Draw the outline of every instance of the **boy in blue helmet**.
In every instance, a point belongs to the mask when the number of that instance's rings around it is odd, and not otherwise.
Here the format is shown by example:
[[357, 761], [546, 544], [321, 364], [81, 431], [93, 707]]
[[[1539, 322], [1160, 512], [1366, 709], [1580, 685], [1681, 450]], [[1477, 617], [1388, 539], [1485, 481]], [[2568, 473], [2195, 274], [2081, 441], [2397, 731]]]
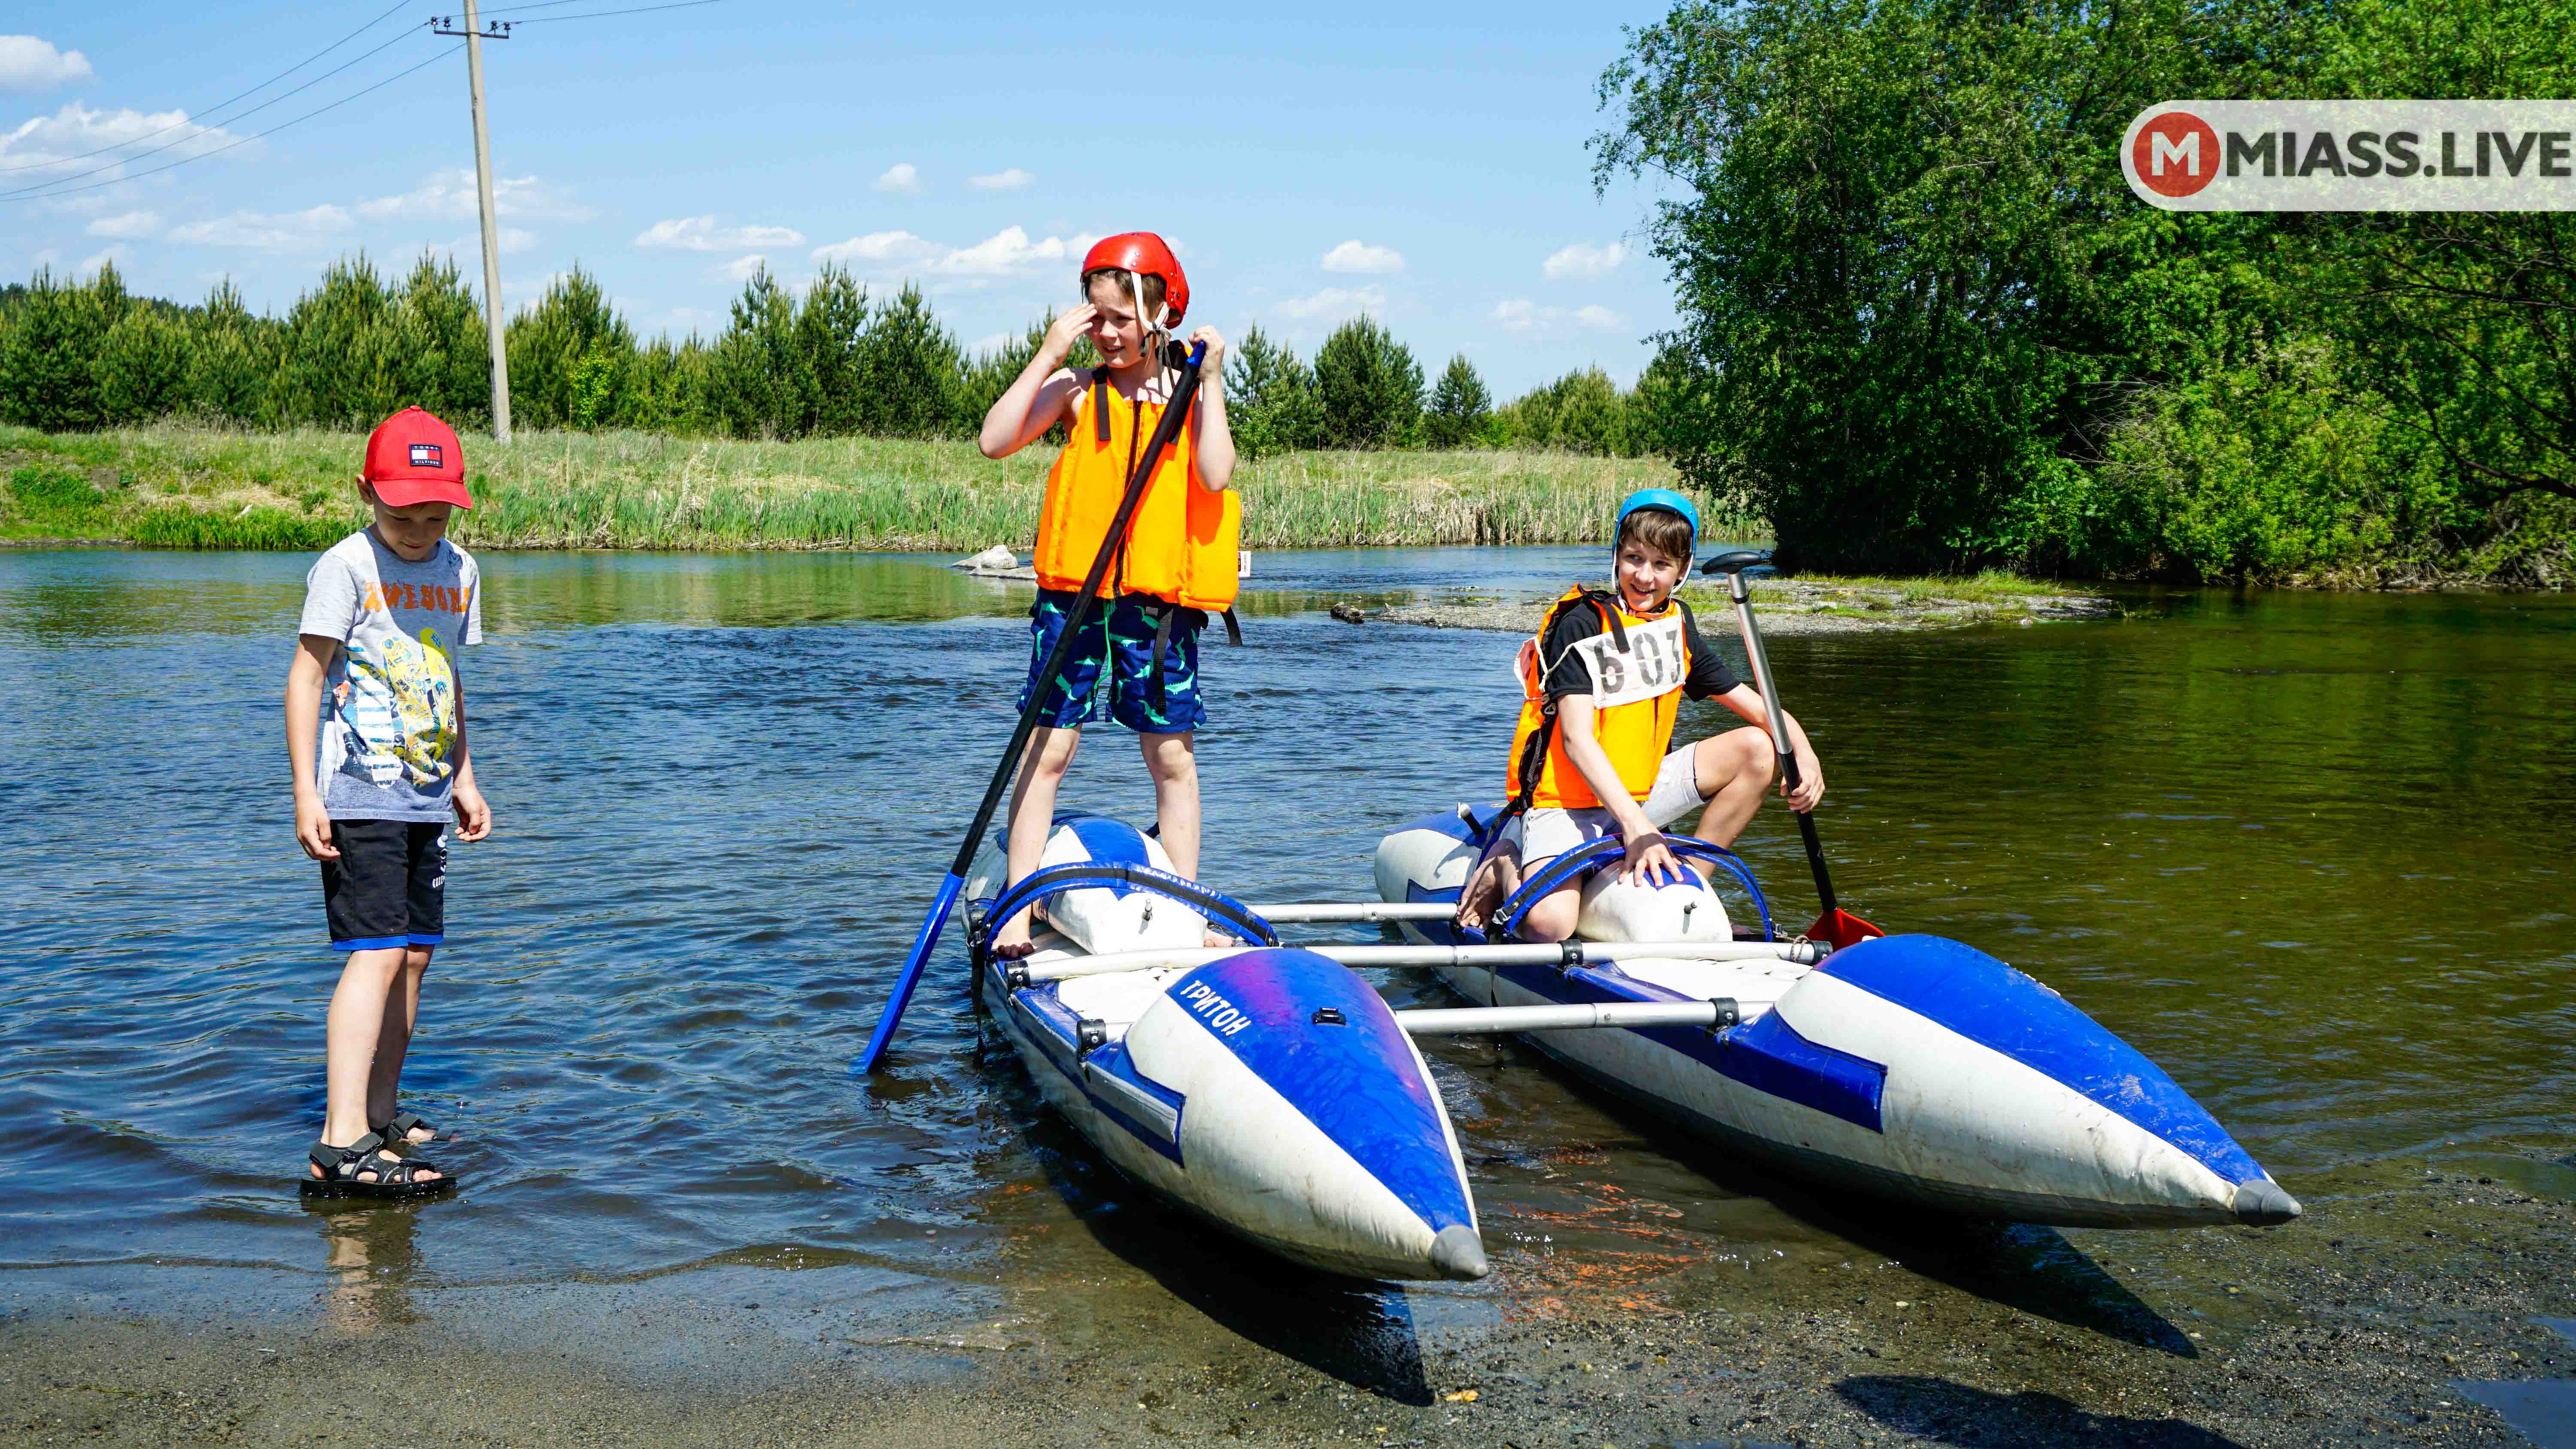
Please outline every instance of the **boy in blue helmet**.
[[[1702, 806], [1695, 836], [1718, 846], [1731, 845], [1773, 783], [1777, 753], [1768, 733], [1764, 703], [1703, 640], [1691, 610], [1672, 595], [1689, 570], [1700, 521], [1690, 499], [1670, 489], [1646, 489], [1622, 501], [1613, 548], [1614, 589], [1569, 588], [1518, 656], [1525, 700], [1511, 755], [1506, 822], [1462, 895], [1460, 921], [1478, 927], [1522, 878], [1569, 849], [1615, 834], [1627, 845], [1621, 876], [1671, 880], [1685, 867], [1665, 845], [1661, 827]], [[1527, 940], [1559, 941], [1573, 934], [1580, 907], [1579, 879], [1533, 904], [1520, 929]], [[1679, 700], [1718, 699], [1747, 725], [1670, 749]], [[1800, 813], [1812, 809], [1824, 794], [1824, 773], [1800, 725], [1783, 711], [1802, 780], [1788, 801]]]

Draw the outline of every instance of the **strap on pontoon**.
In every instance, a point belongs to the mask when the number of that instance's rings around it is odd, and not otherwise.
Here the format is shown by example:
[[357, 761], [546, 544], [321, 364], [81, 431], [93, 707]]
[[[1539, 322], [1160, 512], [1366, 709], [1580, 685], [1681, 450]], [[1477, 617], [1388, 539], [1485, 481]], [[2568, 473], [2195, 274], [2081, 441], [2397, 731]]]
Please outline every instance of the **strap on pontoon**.
[[[1617, 837], [1605, 837], [1561, 854], [1527, 880], [1496, 912], [1497, 930], [1489, 935], [1500, 940], [1516, 935], [1526, 915], [1540, 900], [1584, 874], [1626, 854], [1625, 842]], [[1677, 856], [1706, 860], [1726, 867], [1744, 887], [1760, 913], [1766, 942], [1779, 939], [1766, 900], [1747, 865], [1733, 852], [1687, 835], [1666, 835], [1664, 844]]]
[[1257, 944], [1274, 947], [1281, 944], [1275, 928], [1238, 901], [1179, 876], [1148, 866], [1084, 862], [1072, 862], [1040, 868], [1005, 891], [984, 913], [987, 920], [1008, 921], [1038, 899], [1068, 889], [1121, 883], [1186, 904], [1212, 921]]

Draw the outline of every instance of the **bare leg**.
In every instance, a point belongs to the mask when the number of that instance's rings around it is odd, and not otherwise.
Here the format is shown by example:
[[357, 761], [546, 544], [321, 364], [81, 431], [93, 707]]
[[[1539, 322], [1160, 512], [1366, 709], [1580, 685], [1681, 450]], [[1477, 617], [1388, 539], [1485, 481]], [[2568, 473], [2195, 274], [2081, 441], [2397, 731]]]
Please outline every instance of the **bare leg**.
[[[407, 947], [388, 995], [368, 1084], [367, 1115], [369, 1123], [390, 1121], [397, 1107], [400, 1075], [415, 1026], [422, 982], [434, 948], [425, 946]], [[402, 1141], [415, 1145], [429, 1138], [406, 1136]]]
[[1579, 917], [1582, 877], [1554, 891], [1533, 904], [1524, 917], [1517, 934], [1523, 940], [1536, 943], [1551, 943], [1565, 940], [1573, 934]]
[[[1185, 731], [1172, 733], [1139, 733], [1140, 749], [1154, 783], [1157, 805], [1158, 836], [1177, 873], [1188, 879], [1197, 880], [1201, 840], [1201, 807], [1194, 751], [1194, 733]], [[1231, 939], [1210, 927], [1202, 940], [1210, 947], [1228, 945]]]
[[[356, 1142], [371, 1131], [368, 1100], [387, 1011], [405, 968], [406, 948], [393, 947], [351, 952], [326, 1017], [326, 1061], [327, 1105], [322, 1140], [338, 1146]], [[444, 1174], [424, 1172], [420, 1181], [433, 1181]], [[307, 1166], [310, 1176], [324, 1177], [319, 1166]], [[360, 1180], [374, 1181], [374, 1173], [360, 1173]]]
[[[1018, 772], [1007, 828], [1008, 881], [1015, 884], [1038, 868], [1049, 833], [1060, 786], [1081, 741], [1079, 728], [1039, 727], [1034, 731]], [[992, 951], [1006, 960], [1028, 955], [1031, 939], [1031, 910], [1024, 909], [999, 927], [992, 939]]]
[[[1758, 809], [1776, 773], [1776, 757], [1769, 735], [1759, 728], [1747, 726], [1699, 741], [1693, 750], [1699, 792], [1708, 801], [1693, 835], [1720, 847], [1731, 846]], [[1705, 878], [1711, 868], [1705, 862], [1691, 862]]]

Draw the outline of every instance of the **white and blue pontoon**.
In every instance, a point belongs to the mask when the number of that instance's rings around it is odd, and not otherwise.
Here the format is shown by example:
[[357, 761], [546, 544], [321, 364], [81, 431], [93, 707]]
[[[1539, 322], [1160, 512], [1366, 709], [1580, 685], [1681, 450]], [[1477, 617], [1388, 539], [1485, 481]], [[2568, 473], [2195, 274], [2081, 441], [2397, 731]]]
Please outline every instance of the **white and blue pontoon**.
[[[1377, 992], [1345, 966], [1311, 951], [1279, 946], [1275, 930], [1246, 907], [1176, 876], [1158, 842], [1103, 816], [1060, 817], [1038, 870], [1004, 893], [1001, 851], [988, 847], [967, 882], [982, 997], [1048, 1101], [1127, 1176], [1213, 1223], [1298, 1263], [1363, 1278], [1475, 1280], [1489, 1270], [1455, 1137], [1421, 1055]], [[988, 930], [1033, 901], [1044, 911], [1035, 953], [1021, 961], [990, 960], [982, 945]], [[1204, 948], [1208, 919], [1253, 947]]]
[[[1950, 1212], [2047, 1224], [2125, 1227], [2287, 1222], [2302, 1209], [2204, 1109], [2154, 1063], [2040, 982], [1965, 944], [1924, 934], [1873, 938], [1837, 951], [1815, 942], [1778, 942], [1756, 882], [1733, 854], [1676, 837], [1674, 848], [1730, 869], [1761, 916], [1759, 939], [1737, 942], [1716, 896], [1696, 880], [1654, 888], [1593, 874], [1575, 940], [1561, 946], [1493, 946], [1447, 922], [1498, 809], [1461, 808], [1404, 825], [1384, 839], [1375, 858], [1378, 892], [1410, 938], [1449, 958], [1435, 967], [1454, 991], [1487, 1011], [1462, 1011], [1448, 1030], [1514, 1030], [1581, 1074], [1726, 1148], [1757, 1156], [1813, 1181]], [[1613, 839], [1570, 853], [1529, 879], [1495, 917], [1503, 936], [1535, 900], [1597, 864], [1615, 865], [1623, 847]]]

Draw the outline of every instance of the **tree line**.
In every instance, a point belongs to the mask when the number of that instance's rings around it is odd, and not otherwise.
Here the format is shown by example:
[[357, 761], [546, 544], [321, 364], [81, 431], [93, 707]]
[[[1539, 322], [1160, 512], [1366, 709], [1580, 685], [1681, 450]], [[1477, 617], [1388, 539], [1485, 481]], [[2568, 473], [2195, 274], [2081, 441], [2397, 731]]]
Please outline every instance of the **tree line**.
[[[194, 307], [130, 295], [111, 263], [85, 282], [38, 272], [31, 284], [0, 289], [0, 420], [52, 431], [87, 431], [185, 416], [241, 428], [365, 428], [404, 405], [419, 404], [465, 428], [490, 425], [489, 340], [478, 298], [452, 260], [424, 254], [404, 277], [385, 276], [363, 255], [337, 260], [281, 317], [252, 313], [228, 280]], [[718, 336], [640, 340], [591, 275], [575, 267], [505, 327], [514, 425], [560, 430], [635, 429], [687, 436], [973, 438], [984, 413], [1035, 353], [1051, 315], [999, 348], [970, 354], [938, 320], [916, 286], [875, 298], [849, 271], [828, 265], [800, 295], [762, 268], [747, 280]], [[1659, 451], [1669, 427], [1660, 373], [1625, 392], [1598, 368], [1579, 370], [1499, 406], [1463, 354], [1428, 385], [1412, 350], [1371, 318], [1355, 319], [1335, 331], [1308, 361], [1255, 325], [1235, 341], [1228, 367], [1230, 415], [1242, 449], [1252, 456], [1315, 448], [1513, 448], [1633, 456]]]
[[2117, 151], [2126, 123], [2147, 106], [2186, 97], [2576, 96], [2576, 0], [2154, 0], [2107, 6], [2060, 0], [2002, 7], [1954, 0], [1688, 0], [1637, 33], [1600, 85], [1611, 126], [1594, 141], [1598, 182], [1646, 173], [1670, 184], [1651, 226], [1653, 251], [1673, 272], [1682, 321], [1658, 365], [1690, 400], [1664, 438], [1690, 482], [1772, 522], [1784, 562], [1905, 572], [2006, 564], [2041, 573], [2415, 582], [2465, 576], [2564, 586], [2576, 573], [2576, 223], [2570, 214], [2173, 214], [2145, 207], [2127, 191]]

